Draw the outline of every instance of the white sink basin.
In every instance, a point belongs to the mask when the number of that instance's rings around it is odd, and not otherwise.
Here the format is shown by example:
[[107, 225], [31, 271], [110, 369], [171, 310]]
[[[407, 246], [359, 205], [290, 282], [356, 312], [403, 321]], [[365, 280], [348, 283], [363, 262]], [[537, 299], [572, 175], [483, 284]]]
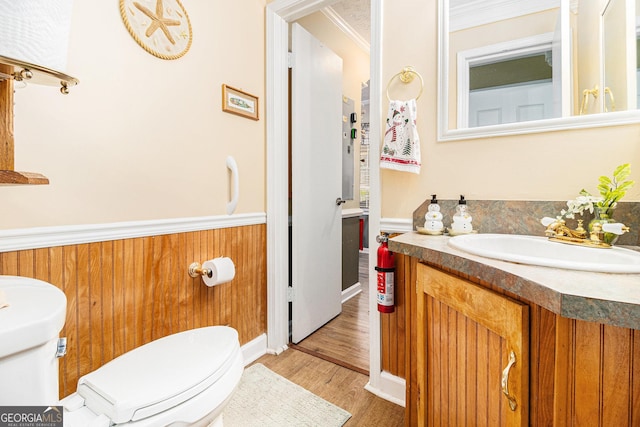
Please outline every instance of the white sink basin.
[[640, 252], [617, 247], [607, 248], [592, 248], [553, 242], [544, 237], [502, 234], [470, 234], [452, 237], [447, 244], [454, 248], [472, 254], [500, 260], [518, 263], [575, 270], [612, 273], [640, 273]]

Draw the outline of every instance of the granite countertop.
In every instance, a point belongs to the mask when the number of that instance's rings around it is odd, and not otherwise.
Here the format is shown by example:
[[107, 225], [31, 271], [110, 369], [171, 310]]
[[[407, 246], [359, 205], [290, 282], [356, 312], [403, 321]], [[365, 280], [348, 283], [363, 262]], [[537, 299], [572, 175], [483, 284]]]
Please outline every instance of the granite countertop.
[[627, 328], [640, 329], [640, 274], [621, 274], [586, 272], [519, 264], [487, 258], [466, 253], [448, 246], [449, 236], [432, 236], [411, 232], [389, 239], [389, 250], [420, 259], [432, 265], [446, 268], [458, 273], [486, 281], [564, 317], [613, 325]]

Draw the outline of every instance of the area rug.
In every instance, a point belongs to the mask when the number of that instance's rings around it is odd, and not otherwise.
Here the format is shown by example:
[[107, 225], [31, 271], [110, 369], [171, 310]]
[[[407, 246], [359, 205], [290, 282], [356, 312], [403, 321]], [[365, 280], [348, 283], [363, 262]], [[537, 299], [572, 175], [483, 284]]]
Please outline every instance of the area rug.
[[351, 414], [270, 370], [261, 364], [254, 364], [245, 370], [237, 390], [224, 411], [223, 420], [225, 427], [283, 427], [292, 426], [296, 427], [309, 426], [326, 427], [341, 426], [350, 418]]

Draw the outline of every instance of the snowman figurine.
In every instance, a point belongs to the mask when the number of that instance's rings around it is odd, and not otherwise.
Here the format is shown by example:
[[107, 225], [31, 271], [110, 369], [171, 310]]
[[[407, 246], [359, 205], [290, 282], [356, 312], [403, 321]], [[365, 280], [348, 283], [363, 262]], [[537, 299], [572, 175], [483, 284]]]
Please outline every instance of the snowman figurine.
[[443, 217], [442, 213], [440, 211], [440, 207], [436, 198], [435, 193], [432, 197], [431, 202], [428, 207], [428, 211], [425, 215], [425, 220], [424, 229], [430, 234], [442, 234], [444, 230], [444, 225], [442, 221]]
[[467, 207], [466, 202], [462, 194], [453, 217], [453, 222], [451, 227], [453, 234], [465, 234], [473, 232], [472, 221], [472, 217]]

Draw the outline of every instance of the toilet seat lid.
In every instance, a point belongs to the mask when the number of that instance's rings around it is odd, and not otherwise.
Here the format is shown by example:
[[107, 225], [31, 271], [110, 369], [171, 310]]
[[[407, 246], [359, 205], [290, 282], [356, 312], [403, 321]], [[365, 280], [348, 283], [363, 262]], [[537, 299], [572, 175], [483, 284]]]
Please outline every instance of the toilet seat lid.
[[224, 326], [214, 326], [189, 330], [164, 337], [141, 346], [122, 355], [79, 379], [77, 392], [85, 399], [85, 405], [97, 414], [104, 414], [116, 424], [143, 419], [182, 403], [201, 392], [216, 382], [227, 370], [240, 353], [237, 330]]

